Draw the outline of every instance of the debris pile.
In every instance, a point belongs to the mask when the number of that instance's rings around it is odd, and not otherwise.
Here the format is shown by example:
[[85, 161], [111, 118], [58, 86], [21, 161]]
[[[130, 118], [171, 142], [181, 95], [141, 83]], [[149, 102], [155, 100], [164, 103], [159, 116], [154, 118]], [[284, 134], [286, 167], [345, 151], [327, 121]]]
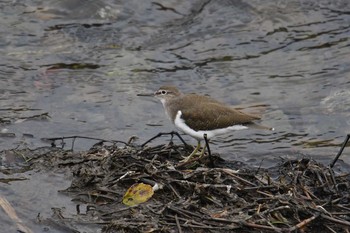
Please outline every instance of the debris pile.
[[[184, 163], [178, 162], [192, 150], [184, 145], [161, 145], [152, 147], [122, 146], [101, 143], [84, 152], [76, 152], [55, 148], [44, 152], [34, 151], [26, 152], [32, 167], [38, 169], [69, 169], [73, 176], [71, 186], [62, 192], [72, 196], [78, 211], [83, 202], [88, 208], [85, 218], [78, 217], [74, 219], [61, 217], [58, 221], [62, 224], [99, 224], [104, 232], [233, 232], [350, 232], [350, 184], [349, 173], [336, 173], [331, 167], [322, 165], [311, 159], [281, 161], [272, 169], [252, 168], [239, 162], [225, 161], [214, 154], [211, 161], [215, 166], [211, 167], [207, 156]], [[133, 207], [124, 205], [122, 201], [124, 194], [128, 188], [137, 183], [148, 184], [159, 187], [148, 201]], [[73, 225], [71, 230], [78, 230]]]

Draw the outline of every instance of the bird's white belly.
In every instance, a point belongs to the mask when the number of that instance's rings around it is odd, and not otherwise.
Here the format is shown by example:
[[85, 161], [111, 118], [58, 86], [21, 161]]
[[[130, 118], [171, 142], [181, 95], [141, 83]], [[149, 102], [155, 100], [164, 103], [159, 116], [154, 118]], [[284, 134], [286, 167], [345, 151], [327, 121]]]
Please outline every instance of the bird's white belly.
[[182, 113], [181, 111], [178, 111], [175, 118], [174, 122], [175, 126], [181, 130], [186, 134], [190, 135], [198, 140], [200, 140], [204, 139], [204, 134], [207, 134], [207, 138], [209, 139], [217, 135], [219, 135], [227, 133], [232, 131], [239, 130], [247, 129], [248, 127], [241, 125], [235, 125], [225, 128], [218, 129], [212, 130], [204, 130], [196, 131], [190, 128], [181, 117]]

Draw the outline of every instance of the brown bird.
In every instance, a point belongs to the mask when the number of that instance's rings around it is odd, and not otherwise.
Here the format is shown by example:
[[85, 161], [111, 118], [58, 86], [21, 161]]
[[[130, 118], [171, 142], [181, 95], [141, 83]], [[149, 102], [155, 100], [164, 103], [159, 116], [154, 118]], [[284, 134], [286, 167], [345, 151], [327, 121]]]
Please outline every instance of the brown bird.
[[[197, 146], [194, 150], [184, 161], [188, 161], [200, 149], [200, 143], [204, 138], [204, 134], [206, 134], [208, 139], [210, 139], [216, 136], [237, 130], [241, 130], [251, 128], [273, 130], [275, 129], [254, 123], [255, 119], [260, 121], [261, 117], [243, 112], [226, 105], [216, 100], [209, 97], [195, 94], [183, 94], [174, 86], [162, 86], [155, 92], [151, 94], [137, 94], [140, 96], [153, 96], [159, 99], [162, 103], [167, 116], [175, 125], [180, 130], [198, 140]], [[204, 148], [201, 155], [201, 157], [204, 153]]]

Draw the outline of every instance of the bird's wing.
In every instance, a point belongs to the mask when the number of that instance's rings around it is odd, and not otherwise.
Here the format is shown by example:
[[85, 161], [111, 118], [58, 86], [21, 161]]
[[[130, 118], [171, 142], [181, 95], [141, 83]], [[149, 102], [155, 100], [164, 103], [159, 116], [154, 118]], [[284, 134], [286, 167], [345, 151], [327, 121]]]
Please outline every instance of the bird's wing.
[[182, 109], [182, 115], [181, 117], [185, 122], [188, 125], [193, 129], [197, 131], [200, 130], [211, 130], [220, 128], [224, 128], [235, 125], [242, 125], [252, 123], [252, 121], [261, 119], [260, 117], [253, 115], [244, 113], [238, 110], [223, 105], [216, 101], [208, 102], [204, 102], [198, 101], [195, 105]]

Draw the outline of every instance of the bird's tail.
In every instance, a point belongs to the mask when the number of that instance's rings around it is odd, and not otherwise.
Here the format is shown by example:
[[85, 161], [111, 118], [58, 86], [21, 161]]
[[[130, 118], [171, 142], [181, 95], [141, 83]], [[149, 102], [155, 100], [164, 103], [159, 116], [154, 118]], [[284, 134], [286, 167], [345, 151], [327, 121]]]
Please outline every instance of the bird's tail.
[[[234, 108], [239, 111], [244, 111], [245, 114], [254, 117], [258, 120], [260, 120], [263, 114], [269, 106], [270, 105], [259, 103], [255, 103], [257, 104], [241, 105], [235, 106]], [[253, 122], [247, 124], [248, 127], [256, 129], [269, 130], [274, 131], [275, 129], [271, 127], [260, 125]]]
[[274, 131], [275, 129], [271, 127], [261, 125], [251, 122], [253, 123], [249, 123], [247, 126], [250, 128], [259, 129], [265, 130], [269, 130]]
[[259, 103], [254, 103], [256, 104], [252, 104], [238, 105], [232, 107], [240, 111], [242, 111], [248, 114], [254, 115], [258, 117], [261, 117], [267, 109], [269, 106], [270, 105]]

